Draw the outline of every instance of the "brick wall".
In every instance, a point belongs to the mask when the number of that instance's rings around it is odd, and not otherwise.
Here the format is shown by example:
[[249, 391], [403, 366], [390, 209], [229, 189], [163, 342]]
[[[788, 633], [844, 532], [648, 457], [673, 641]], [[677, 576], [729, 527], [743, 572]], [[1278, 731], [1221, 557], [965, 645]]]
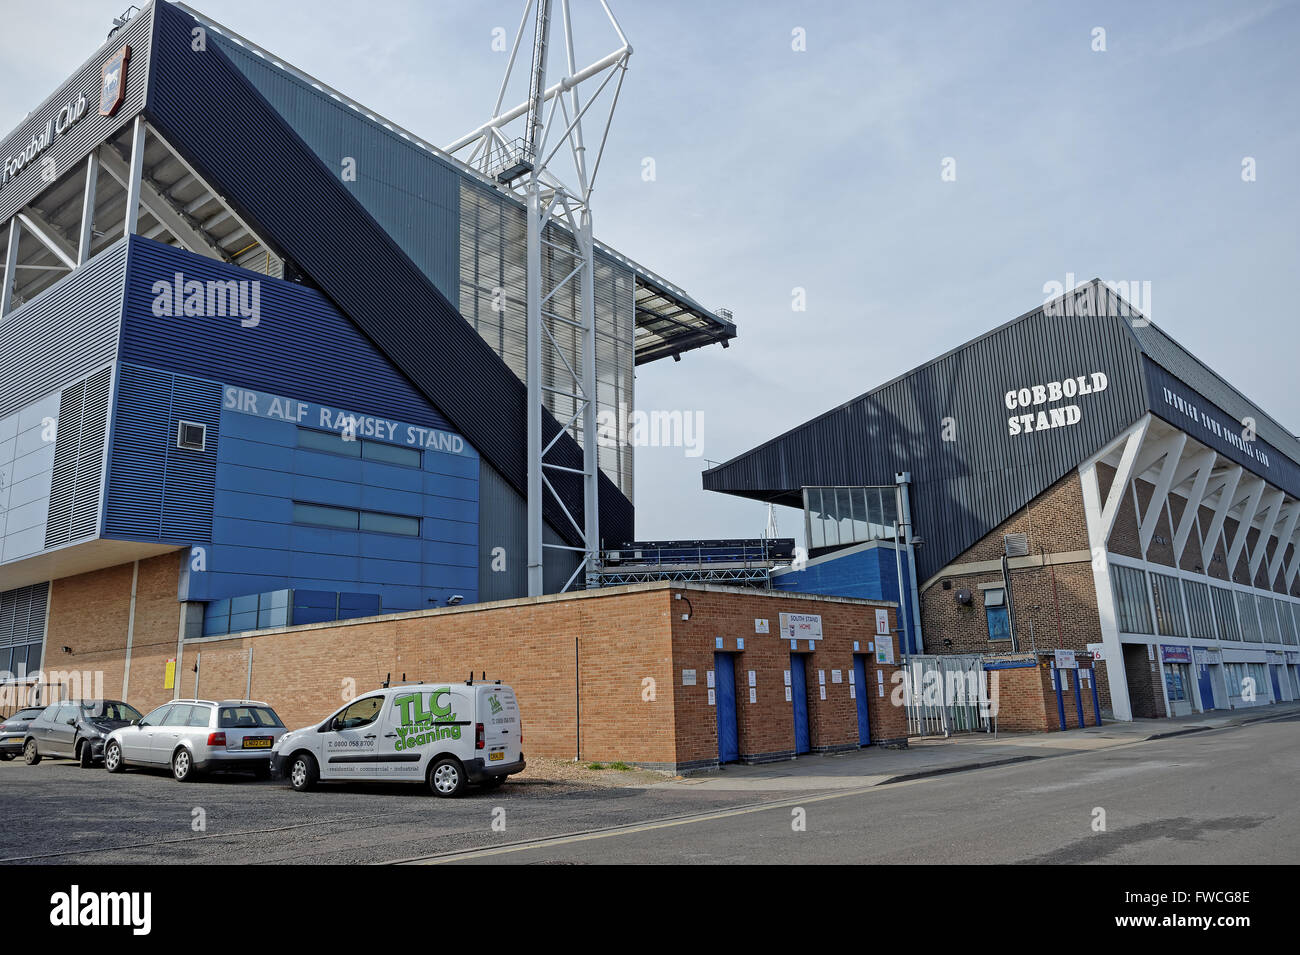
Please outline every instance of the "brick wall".
[[1166, 716], [1158, 662], [1149, 658], [1147, 645], [1125, 644], [1123, 648], [1125, 670], [1132, 711], [1134, 718], [1158, 718]]
[[[180, 614], [177, 592], [180, 555], [172, 553], [140, 561], [129, 680], [127, 674], [125, 649], [131, 617], [132, 562], [52, 582], [44, 666], [47, 680], [71, 686], [71, 681], [59, 675], [68, 672], [101, 672], [105, 698], [126, 698], [144, 712], [172, 696], [171, 690], [162, 690], [164, 661], [175, 656]], [[62, 692], [56, 687], [47, 698], [58, 698]], [[69, 655], [61, 649], [66, 646], [73, 650]], [[123, 694], [124, 679], [128, 690]]]
[[[906, 743], [906, 714], [890, 700], [897, 666], [874, 664], [876, 609], [886, 609], [890, 631], [898, 624], [892, 604], [765, 593], [733, 588], [648, 584], [585, 593], [465, 606], [185, 642], [177, 668], [178, 696], [195, 695], [206, 698], [256, 698], [271, 702], [290, 728], [319, 722], [353, 696], [379, 686], [386, 679], [461, 680], [484, 672], [515, 687], [523, 714], [526, 754], [686, 768], [717, 763], [717, 708], [707, 703], [707, 680], [719, 637], [735, 655], [738, 726], [743, 757], [752, 760], [789, 756], [794, 750], [792, 704], [785, 700], [784, 672], [790, 668], [790, 643], [778, 636], [780, 612], [821, 614], [824, 636], [808, 655], [810, 737], [815, 749], [858, 746], [857, 687], [850, 682], [855, 651], [868, 655], [869, 711], [873, 742]], [[50, 617], [50, 646], [73, 645], [69, 667], [103, 670], [107, 696], [121, 692], [132, 571], [130, 564], [56, 582]], [[175, 595], [180, 557], [170, 555], [141, 562], [127, 700], [145, 712], [174, 696], [162, 687], [165, 662], [175, 656], [181, 609]], [[682, 686], [682, 669], [696, 669], [697, 686]], [[749, 703], [748, 672], [755, 670], [757, 703]], [[818, 670], [826, 670], [826, 701], [819, 696]], [[755, 633], [755, 619], [768, 620], [768, 634]], [[875, 695], [876, 672], [881, 673], [883, 696]]]
[[[996, 684], [999, 731], [1018, 732], [1039, 732], [1060, 731], [1060, 711], [1052, 681], [1051, 657], [1043, 655], [1032, 660], [1024, 659], [1032, 665], [988, 671], [991, 695]], [[1105, 687], [1104, 674], [1093, 671], [1090, 660], [1079, 660], [1080, 687], [1077, 695], [1074, 686], [1074, 674], [1068, 670], [1063, 670], [1062, 699], [1067, 730], [1080, 728], [1077, 696], [1083, 707], [1083, 726], [1096, 726], [1096, 711], [1093, 704], [1091, 688], [1083, 679], [1099, 679], [1098, 690]]]
[[[1003, 653], [1011, 651], [1011, 641], [990, 641], [980, 584], [1003, 585], [1000, 567], [961, 573], [963, 564], [999, 560], [1004, 550], [1003, 534], [1022, 532], [1028, 536], [1030, 559], [1010, 560], [1010, 597], [1020, 651], [1064, 648], [1084, 652], [1088, 644], [1102, 642], [1083, 506], [1082, 485], [1077, 473], [1070, 473], [952, 562], [955, 572], [941, 574], [921, 593], [922, 621], [927, 653]], [[1102, 707], [1109, 712], [1111, 704], [1103, 666], [1100, 690]], [[972, 593], [971, 605], [959, 605], [955, 595], [964, 588]]]

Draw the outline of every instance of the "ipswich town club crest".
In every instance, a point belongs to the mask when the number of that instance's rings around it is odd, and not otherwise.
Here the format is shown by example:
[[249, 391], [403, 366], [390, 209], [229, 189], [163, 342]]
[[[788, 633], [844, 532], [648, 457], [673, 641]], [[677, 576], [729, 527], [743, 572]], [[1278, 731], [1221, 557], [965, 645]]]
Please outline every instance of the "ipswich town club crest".
[[113, 116], [124, 101], [127, 66], [130, 58], [131, 50], [129, 46], [124, 46], [107, 60], [102, 67], [102, 86], [99, 113], [103, 116]]

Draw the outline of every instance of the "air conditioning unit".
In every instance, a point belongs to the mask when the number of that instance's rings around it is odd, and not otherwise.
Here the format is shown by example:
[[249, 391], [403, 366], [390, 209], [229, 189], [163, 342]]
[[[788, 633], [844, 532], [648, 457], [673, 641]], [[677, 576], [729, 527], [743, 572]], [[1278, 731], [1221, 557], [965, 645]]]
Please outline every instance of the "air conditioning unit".
[[1004, 549], [1006, 557], [1022, 557], [1029, 555], [1029, 547], [1027, 533], [1013, 533], [1004, 535]]

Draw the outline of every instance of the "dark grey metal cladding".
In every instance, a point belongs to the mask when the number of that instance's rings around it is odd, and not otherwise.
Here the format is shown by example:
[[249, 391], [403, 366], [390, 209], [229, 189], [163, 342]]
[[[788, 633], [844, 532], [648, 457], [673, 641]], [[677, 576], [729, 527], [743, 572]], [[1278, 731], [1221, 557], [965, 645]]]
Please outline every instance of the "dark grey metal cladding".
[[332, 170], [341, 171], [346, 158], [355, 162], [355, 179], [347, 185], [365, 207], [452, 303], [459, 296], [459, 191], [461, 174], [442, 159], [246, 48], [213, 31], [208, 33], [269, 103], [289, 119], [295, 131]]
[[[42, 175], [42, 165], [46, 159], [53, 159], [56, 178], [87, 157], [91, 151], [131, 121], [144, 105], [149, 67], [153, 12], [152, 4], [86, 61], [68, 81], [32, 112], [22, 124], [0, 144], [0, 170], [6, 160], [26, 148], [67, 103], [85, 95], [88, 112], [62, 135], [55, 134], [52, 144], [0, 189], [0, 222], [5, 222], [51, 184]], [[124, 100], [113, 116], [105, 117], [98, 114], [104, 62], [124, 44], [132, 47], [127, 71]]]
[[[1264, 438], [1263, 420], [1263, 412], [1250, 413], [1251, 405], [1238, 395], [1236, 403], [1239, 409], [1246, 405], [1248, 411], [1240, 417], [1227, 411], [1148, 357], [1143, 361], [1152, 413], [1186, 432], [1193, 438], [1295, 497], [1300, 498], [1300, 464]], [[1247, 441], [1247, 421], [1242, 419], [1250, 419], [1255, 436]], [[1294, 446], [1295, 442], [1282, 433], [1282, 442]], [[1282, 426], [1273, 421], [1274, 435]]]
[[[147, 114], [160, 131], [258, 232], [296, 263], [332, 302], [414, 383], [518, 493], [526, 493], [526, 388], [385, 231], [249, 82], [214, 43], [197, 53], [190, 46], [195, 20], [168, 4], [157, 5]], [[632, 505], [603, 474], [600, 479], [602, 532], [611, 540], [633, 536]], [[582, 453], [576, 441], [564, 434], [552, 452], [555, 463], [580, 468]], [[582, 514], [581, 482], [551, 478], [571, 514]], [[577, 537], [560, 507], [548, 499], [545, 519], [573, 545]], [[546, 441], [560, 431], [554, 416], [543, 414]]]
[[53, 392], [69, 381], [75, 381], [117, 358], [128, 242], [121, 240], [0, 321], [0, 418]]
[[[798, 489], [807, 485], [893, 484], [897, 471], [911, 471], [913, 512], [917, 532], [927, 541], [917, 557], [921, 578], [932, 575], [1141, 417], [1147, 406], [1138, 345], [1124, 319], [1112, 317], [1049, 317], [1039, 308], [757, 448], [704, 473], [704, 488], [802, 507]], [[1007, 392], [1099, 372], [1107, 377], [1105, 391], [1013, 410], [1005, 402]], [[1009, 417], [1072, 405], [1079, 406], [1078, 423], [1012, 435]]]

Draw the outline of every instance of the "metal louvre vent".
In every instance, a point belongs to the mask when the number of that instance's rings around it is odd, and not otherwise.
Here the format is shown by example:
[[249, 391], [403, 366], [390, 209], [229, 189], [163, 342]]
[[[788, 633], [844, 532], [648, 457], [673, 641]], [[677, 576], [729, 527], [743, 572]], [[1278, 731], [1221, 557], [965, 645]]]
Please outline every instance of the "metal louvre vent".
[[49, 583], [41, 583], [0, 593], [0, 647], [39, 642], [43, 639], [48, 598]]
[[180, 420], [178, 424], [177, 437], [177, 448], [201, 451], [205, 450], [206, 436], [206, 428], [204, 424]]
[[1006, 557], [1022, 557], [1029, 555], [1029, 547], [1028, 538], [1026, 533], [1014, 533], [1004, 535], [1004, 546]]
[[103, 464], [112, 376], [111, 369], [106, 368], [88, 379], [63, 390], [60, 402], [45, 544], [47, 548], [94, 536], [98, 530]]

